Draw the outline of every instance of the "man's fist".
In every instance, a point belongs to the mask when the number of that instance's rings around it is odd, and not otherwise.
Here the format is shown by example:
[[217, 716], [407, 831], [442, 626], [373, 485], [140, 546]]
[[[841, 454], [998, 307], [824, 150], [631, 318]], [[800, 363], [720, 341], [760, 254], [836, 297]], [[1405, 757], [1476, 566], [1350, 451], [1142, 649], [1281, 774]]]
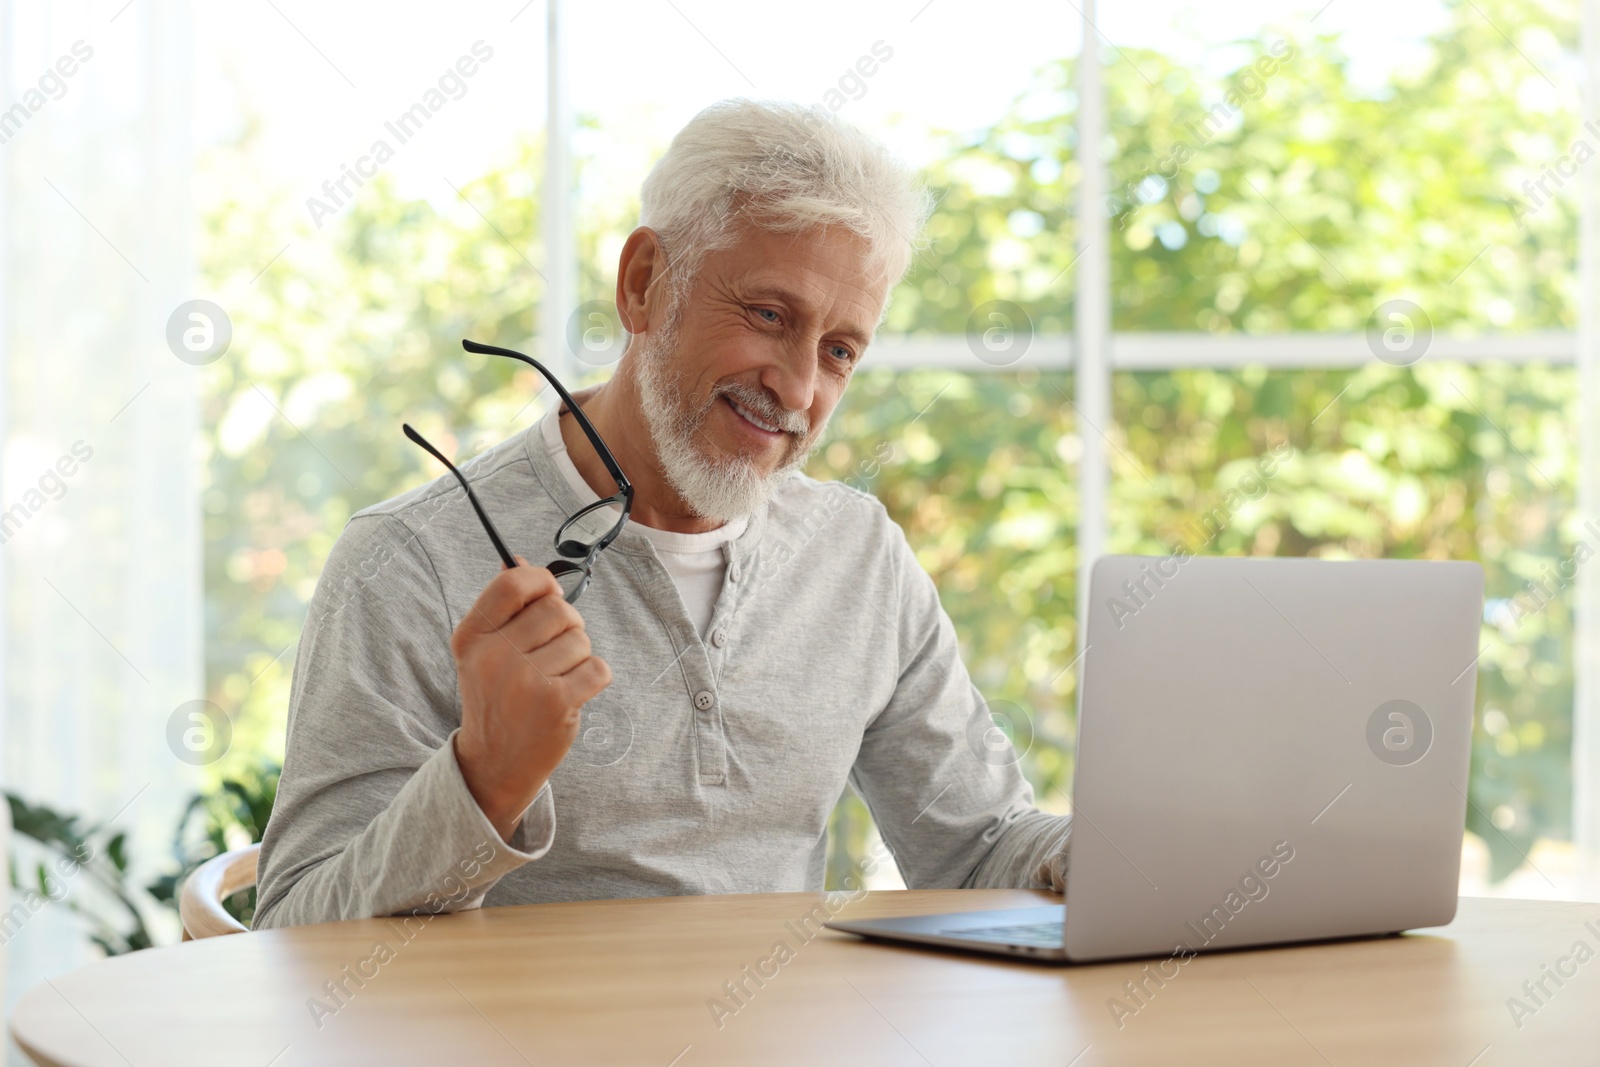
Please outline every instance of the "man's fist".
[[523, 813], [576, 740], [583, 705], [612, 681], [608, 664], [592, 654], [581, 616], [565, 599], [556, 580], [546, 568], [529, 566], [519, 555], [517, 568], [506, 568], [488, 584], [454, 631], [450, 647], [456, 663], [462, 707], [462, 727], [455, 739], [455, 755], [468, 787], [480, 808], [508, 844]]

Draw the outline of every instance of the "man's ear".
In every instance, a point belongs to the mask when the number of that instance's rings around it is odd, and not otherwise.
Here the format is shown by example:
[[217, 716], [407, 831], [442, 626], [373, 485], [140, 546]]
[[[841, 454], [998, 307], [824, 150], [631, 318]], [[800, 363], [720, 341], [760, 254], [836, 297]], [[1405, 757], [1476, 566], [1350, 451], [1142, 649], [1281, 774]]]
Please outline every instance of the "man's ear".
[[652, 320], [659, 321], [667, 306], [668, 297], [666, 284], [668, 264], [663, 244], [655, 230], [641, 225], [630, 234], [620, 254], [617, 278], [616, 301], [621, 324], [629, 334], [647, 333]]

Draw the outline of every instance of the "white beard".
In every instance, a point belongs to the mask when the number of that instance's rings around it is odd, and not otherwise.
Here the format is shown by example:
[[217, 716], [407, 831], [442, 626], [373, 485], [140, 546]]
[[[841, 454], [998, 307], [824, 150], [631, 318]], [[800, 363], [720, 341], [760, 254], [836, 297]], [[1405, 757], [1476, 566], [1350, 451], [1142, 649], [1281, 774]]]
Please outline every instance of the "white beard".
[[728, 522], [747, 516], [763, 505], [778, 485], [805, 464], [821, 435], [821, 428], [770, 475], [748, 457], [705, 454], [714, 446], [700, 431], [712, 407], [726, 393], [775, 424], [798, 429], [799, 413], [769, 411], [770, 399], [733, 382], [720, 385], [700, 410], [691, 412], [678, 376], [671, 374], [666, 365], [677, 340], [679, 317], [674, 311], [656, 333], [640, 335], [637, 380], [643, 412], [664, 473], [671, 486], [697, 516]]

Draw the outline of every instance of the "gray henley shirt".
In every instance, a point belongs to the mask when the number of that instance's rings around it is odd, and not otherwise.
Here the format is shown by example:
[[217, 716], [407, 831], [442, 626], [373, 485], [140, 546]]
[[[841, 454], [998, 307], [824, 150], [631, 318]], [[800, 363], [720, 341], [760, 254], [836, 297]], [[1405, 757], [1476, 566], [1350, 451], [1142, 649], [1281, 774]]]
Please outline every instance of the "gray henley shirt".
[[[632, 523], [600, 557], [579, 607], [594, 651], [610, 665], [614, 681], [584, 707], [579, 739], [525, 813], [509, 844], [502, 840], [467, 790], [450, 742], [462, 719], [450, 634], [501, 565], [457, 482], [449, 475], [352, 516], [333, 548], [312, 599], [293, 671], [284, 772], [261, 852], [256, 928], [414, 912], [611, 897], [822, 890], [829, 814], [848, 784], [862, 795], [910, 888], [1013, 887], [1062, 889], [1069, 819], [1039, 811], [1011, 752], [995, 749], [988, 709], [961, 662], [955, 629], [901, 531], [874, 497], [839, 483], [791, 476], [727, 546], [727, 573], [703, 640], [649, 540]], [[534, 427], [478, 456], [465, 471], [511, 550], [539, 566], [554, 557], [552, 533], [581, 504]]]

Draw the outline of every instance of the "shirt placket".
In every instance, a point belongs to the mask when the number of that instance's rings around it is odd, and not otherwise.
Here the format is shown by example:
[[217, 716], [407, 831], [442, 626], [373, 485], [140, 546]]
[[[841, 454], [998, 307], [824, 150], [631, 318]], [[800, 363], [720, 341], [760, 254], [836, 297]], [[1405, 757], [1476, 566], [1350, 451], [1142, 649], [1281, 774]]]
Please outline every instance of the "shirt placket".
[[726, 722], [717, 680], [733, 641], [733, 620], [746, 567], [729, 545], [723, 547], [728, 556], [722, 591], [715, 606], [705, 642], [697, 641], [699, 654], [695, 659], [704, 665], [704, 673], [698, 677], [694, 671], [686, 671], [696, 722], [700, 781], [704, 784], [725, 785], [727, 772], [727, 745]]
[[[727, 782], [726, 735], [714, 669], [706, 642], [702, 641], [681, 602], [672, 579], [659, 559], [637, 560], [640, 575], [651, 594], [657, 615], [663, 620], [677, 650], [677, 672], [682, 681], [693, 726], [697, 780], [702, 785], [722, 786]], [[723, 597], [719, 599], [718, 612], [714, 619], [720, 620]]]

